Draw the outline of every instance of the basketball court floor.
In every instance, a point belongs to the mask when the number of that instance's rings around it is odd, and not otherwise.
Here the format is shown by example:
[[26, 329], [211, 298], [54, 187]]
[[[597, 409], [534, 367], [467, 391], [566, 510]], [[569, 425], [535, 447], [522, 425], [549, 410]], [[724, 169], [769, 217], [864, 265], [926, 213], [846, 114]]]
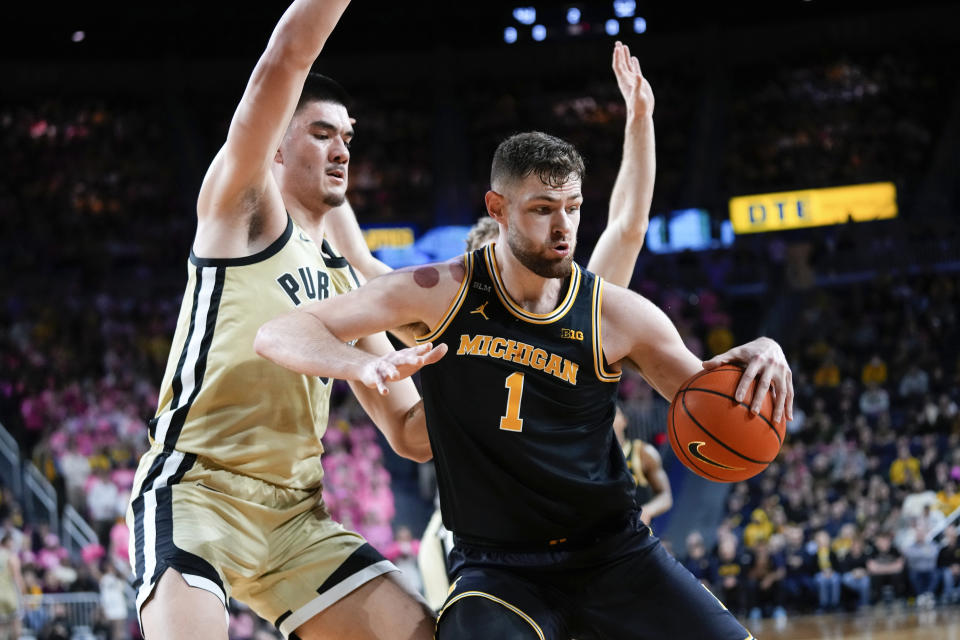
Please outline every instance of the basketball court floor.
[[926, 611], [919, 611], [913, 607], [897, 606], [877, 606], [860, 613], [841, 613], [824, 615], [790, 616], [780, 626], [770, 619], [746, 624], [757, 640], [960, 640], [960, 606], [942, 607]]

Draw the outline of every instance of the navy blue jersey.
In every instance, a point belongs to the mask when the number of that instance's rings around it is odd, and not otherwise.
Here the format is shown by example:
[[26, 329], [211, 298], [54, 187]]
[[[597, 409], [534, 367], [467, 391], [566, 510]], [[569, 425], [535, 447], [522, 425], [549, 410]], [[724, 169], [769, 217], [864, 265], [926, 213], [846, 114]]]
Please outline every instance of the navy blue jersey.
[[633, 481], [612, 428], [619, 371], [611, 371], [603, 358], [599, 323], [603, 279], [573, 264], [566, 291], [555, 310], [545, 314], [531, 314], [511, 299], [499, 275], [492, 244], [464, 256], [466, 274], [459, 291], [439, 325], [420, 342], [446, 343], [450, 349], [445, 357], [421, 371], [425, 413], [436, 466], [444, 525], [463, 539], [495, 544], [540, 543], [571, 539], [627, 517], [637, 508]]

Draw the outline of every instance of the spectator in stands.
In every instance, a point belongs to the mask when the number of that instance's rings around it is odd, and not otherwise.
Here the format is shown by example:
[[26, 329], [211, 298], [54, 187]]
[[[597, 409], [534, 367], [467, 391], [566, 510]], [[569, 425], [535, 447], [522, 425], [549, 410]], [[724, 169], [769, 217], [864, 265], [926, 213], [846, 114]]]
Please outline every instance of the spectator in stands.
[[829, 533], [825, 530], [818, 530], [814, 538], [816, 549], [814, 553], [817, 571], [814, 575], [814, 580], [818, 593], [818, 611], [832, 611], [839, 607], [841, 587], [841, 581], [839, 573], [840, 566], [836, 555], [831, 548], [831, 539]]
[[938, 555], [937, 564], [943, 585], [942, 594], [942, 602], [951, 604], [960, 602], [960, 546], [958, 542], [957, 530], [953, 524], [945, 529], [943, 536], [943, 545]]
[[876, 418], [882, 414], [886, 413], [890, 407], [889, 396], [886, 390], [875, 382], [871, 382], [867, 386], [866, 390], [862, 392], [859, 401], [859, 406], [860, 412], [869, 418]]
[[58, 603], [53, 605], [50, 617], [41, 629], [38, 635], [39, 640], [72, 640], [71, 626], [66, 605]]
[[950, 433], [958, 424], [958, 419], [960, 419], [960, 408], [956, 402], [946, 393], [940, 393], [937, 402], [938, 413], [935, 428], [938, 433]]
[[70, 435], [66, 448], [59, 458], [58, 465], [59, 472], [64, 480], [68, 502], [73, 505], [83, 504], [85, 492], [85, 485], [91, 472], [88, 458], [78, 449], [75, 436]]
[[735, 340], [732, 332], [727, 322], [712, 327], [708, 333], [706, 342], [710, 357], [718, 354], [723, 353], [735, 346]]
[[759, 540], [752, 551], [752, 561], [747, 574], [748, 579], [754, 589], [754, 602], [750, 612], [750, 619], [757, 619], [763, 616], [772, 616], [779, 620], [786, 616], [784, 604], [783, 582], [786, 575], [784, 560], [781, 554], [775, 550], [775, 545], [780, 544], [781, 536], [775, 536], [772, 544], [765, 540]]
[[[98, 592], [100, 578], [102, 573], [96, 561], [90, 562], [85, 559], [78, 563], [71, 558], [68, 568], [75, 573], [76, 577], [67, 587], [68, 591], [75, 593], [83, 592], [87, 593]], [[102, 553], [102, 547], [95, 545], [98, 550], [98, 553]]]
[[22, 524], [22, 516], [19, 510], [19, 505], [11, 502], [6, 502], [7, 508], [0, 520], [0, 538], [10, 536], [12, 547], [15, 553], [20, 553], [29, 543], [28, 538], [15, 522]]
[[882, 599], [887, 603], [904, 593], [903, 573], [904, 569], [904, 560], [902, 555], [892, 544], [892, 535], [884, 529], [877, 534], [872, 548], [868, 550], [867, 570], [871, 580], [871, 587], [874, 592], [874, 599]]
[[707, 552], [703, 537], [699, 531], [694, 531], [687, 535], [685, 543], [686, 551], [686, 555], [682, 563], [691, 573], [703, 585], [712, 591], [714, 587], [710, 582], [713, 577], [714, 571], [714, 559]]
[[25, 587], [21, 567], [12, 535], [4, 534], [0, 540], [0, 637], [20, 638], [20, 620], [22, 608], [21, 602]]
[[889, 474], [890, 480], [893, 485], [899, 487], [912, 485], [915, 479], [921, 478], [919, 460], [910, 453], [909, 439], [905, 438], [900, 438], [897, 443], [897, 458], [891, 463]]
[[[849, 505], [846, 499], [842, 497], [829, 504], [829, 513], [823, 525], [828, 535], [833, 537], [840, 536], [841, 532], [845, 526], [851, 523], [851, 519]], [[849, 543], [849, 538], [838, 537], [832, 544], [834, 551], [837, 552], [837, 546], [843, 546]], [[847, 444], [842, 442], [841, 446], [845, 449]]]
[[875, 352], [861, 370], [861, 381], [864, 386], [875, 384], [882, 386], [886, 383], [888, 375], [886, 362]]
[[834, 552], [839, 560], [842, 560], [849, 551], [857, 534], [857, 527], [851, 521], [839, 527], [838, 531], [835, 533], [831, 544], [831, 548]]
[[954, 511], [960, 507], [960, 494], [957, 490], [957, 482], [953, 479], [949, 479], [943, 484], [943, 488], [937, 493], [938, 507], [945, 516], [949, 516]]
[[126, 581], [120, 574], [117, 568], [111, 560], [107, 559], [102, 562], [102, 575], [99, 581], [100, 606], [104, 617], [110, 628], [110, 640], [126, 640], [128, 636], [126, 632], [126, 623], [128, 619], [128, 606], [126, 594]]
[[399, 526], [396, 531], [393, 542], [387, 546], [384, 552], [384, 556], [393, 562], [400, 569], [401, 577], [413, 591], [423, 594], [423, 586], [417, 561], [420, 545], [420, 541], [414, 538], [409, 527], [405, 526]]
[[23, 577], [24, 589], [23, 593], [25, 597], [24, 606], [24, 619], [29, 629], [38, 630], [43, 626], [48, 618], [48, 614], [39, 604], [39, 596], [42, 596], [43, 590], [37, 571], [34, 567], [29, 566], [25, 563], [23, 570]]
[[813, 379], [813, 383], [816, 387], [833, 389], [840, 385], [840, 369], [836, 362], [835, 356], [832, 351], [826, 357], [823, 362], [814, 373]]
[[120, 498], [120, 490], [111, 479], [108, 466], [98, 466], [88, 484], [86, 500], [87, 504], [87, 512], [101, 544], [107, 544], [109, 539], [109, 531], [116, 519], [118, 512], [118, 502]]
[[914, 530], [914, 540], [903, 549], [910, 584], [916, 599], [917, 606], [921, 608], [932, 608], [935, 603], [934, 593], [938, 583], [937, 566], [939, 547], [935, 544], [926, 540], [926, 528], [917, 525]]
[[750, 555], [738, 550], [736, 538], [730, 535], [724, 535], [719, 540], [717, 550], [717, 560], [711, 582], [719, 592], [718, 596], [734, 613], [743, 614], [754, 605], [747, 571], [751, 563]]
[[814, 585], [812, 576], [814, 572], [812, 557], [804, 548], [803, 531], [798, 525], [790, 525], [784, 529], [785, 544], [782, 551], [784, 559], [786, 574], [783, 584], [787, 602], [796, 608], [802, 610], [807, 608], [810, 595], [813, 591]]
[[859, 535], [855, 535], [851, 541], [850, 548], [839, 558], [837, 569], [841, 574], [841, 581], [843, 586], [857, 595], [857, 607], [862, 608], [870, 605], [871, 589], [870, 577], [867, 571], [867, 553], [863, 540]]
[[[808, 510], [804, 495], [799, 489], [791, 489], [786, 491], [782, 505], [788, 522], [795, 524], [805, 521], [808, 514]], [[787, 484], [785, 479], [782, 484]]]
[[761, 543], [767, 542], [773, 533], [773, 526], [766, 512], [761, 508], [756, 508], [751, 513], [751, 521], [744, 529], [743, 539], [745, 546], [749, 549], [754, 549]]
[[68, 554], [65, 548], [61, 546], [59, 538], [56, 534], [48, 532], [44, 535], [43, 544], [41, 548], [35, 550], [35, 560], [36, 564], [46, 570], [48, 573], [60, 566], [67, 560]]
[[901, 379], [898, 390], [901, 397], [906, 398], [914, 398], [928, 393], [929, 389], [929, 375], [915, 363], [912, 363], [907, 371]]
[[114, 565], [121, 566], [125, 566], [129, 568], [129, 529], [124, 518], [118, 518], [110, 529], [109, 540], [109, 544], [107, 548], [107, 556]]

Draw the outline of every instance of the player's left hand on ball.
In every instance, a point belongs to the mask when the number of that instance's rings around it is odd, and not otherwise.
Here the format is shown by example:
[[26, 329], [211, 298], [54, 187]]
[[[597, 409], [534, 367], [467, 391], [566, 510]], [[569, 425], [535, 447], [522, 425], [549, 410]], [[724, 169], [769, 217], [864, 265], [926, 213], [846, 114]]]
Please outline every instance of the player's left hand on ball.
[[447, 347], [444, 343], [434, 347], [431, 343], [427, 343], [393, 352], [380, 357], [366, 365], [360, 376], [361, 382], [371, 388], [376, 388], [381, 395], [386, 395], [390, 392], [385, 383], [396, 381], [410, 376], [423, 367], [436, 362], [446, 354]]
[[[785, 413], [788, 420], [793, 420], [793, 405], [794, 393], [791, 370], [784, 354], [778, 343], [768, 338], [762, 337], [743, 345], [738, 346], [703, 363], [704, 368], [710, 370], [729, 363], [744, 364], [746, 368], [740, 380], [735, 396], [738, 402], [749, 402], [751, 413], [759, 413], [765, 395], [768, 389], [772, 388], [775, 403], [773, 417], [773, 423], [779, 423], [783, 418]], [[760, 374], [752, 399], [745, 399], [751, 384]]]

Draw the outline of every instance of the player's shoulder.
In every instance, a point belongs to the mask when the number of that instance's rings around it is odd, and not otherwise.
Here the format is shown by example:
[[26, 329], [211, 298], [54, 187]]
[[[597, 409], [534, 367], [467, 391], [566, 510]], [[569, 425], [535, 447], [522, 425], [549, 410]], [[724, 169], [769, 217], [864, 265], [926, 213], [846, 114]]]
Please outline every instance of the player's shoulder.
[[651, 468], [662, 466], [662, 459], [658, 449], [652, 444], [643, 440], [638, 439], [634, 441], [635, 446], [639, 447], [641, 456], [645, 469], [653, 469]]
[[598, 298], [602, 304], [602, 311], [604, 315], [610, 314], [635, 313], [637, 309], [653, 305], [654, 304], [641, 294], [628, 288], [612, 283], [597, 275], [597, 285], [601, 290], [601, 294]]
[[458, 286], [468, 277], [472, 264], [470, 254], [464, 254], [444, 261], [412, 265], [397, 269], [391, 274], [386, 274], [395, 280], [399, 279], [422, 289], [446, 288]]
[[241, 179], [231, 171], [231, 160], [222, 148], [209, 167], [201, 185], [196, 202], [197, 228], [195, 242], [203, 252], [217, 254], [228, 254], [232, 257], [245, 257], [269, 245], [282, 235], [287, 225], [288, 215], [279, 190], [272, 176], [268, 174], [254, 179]]

